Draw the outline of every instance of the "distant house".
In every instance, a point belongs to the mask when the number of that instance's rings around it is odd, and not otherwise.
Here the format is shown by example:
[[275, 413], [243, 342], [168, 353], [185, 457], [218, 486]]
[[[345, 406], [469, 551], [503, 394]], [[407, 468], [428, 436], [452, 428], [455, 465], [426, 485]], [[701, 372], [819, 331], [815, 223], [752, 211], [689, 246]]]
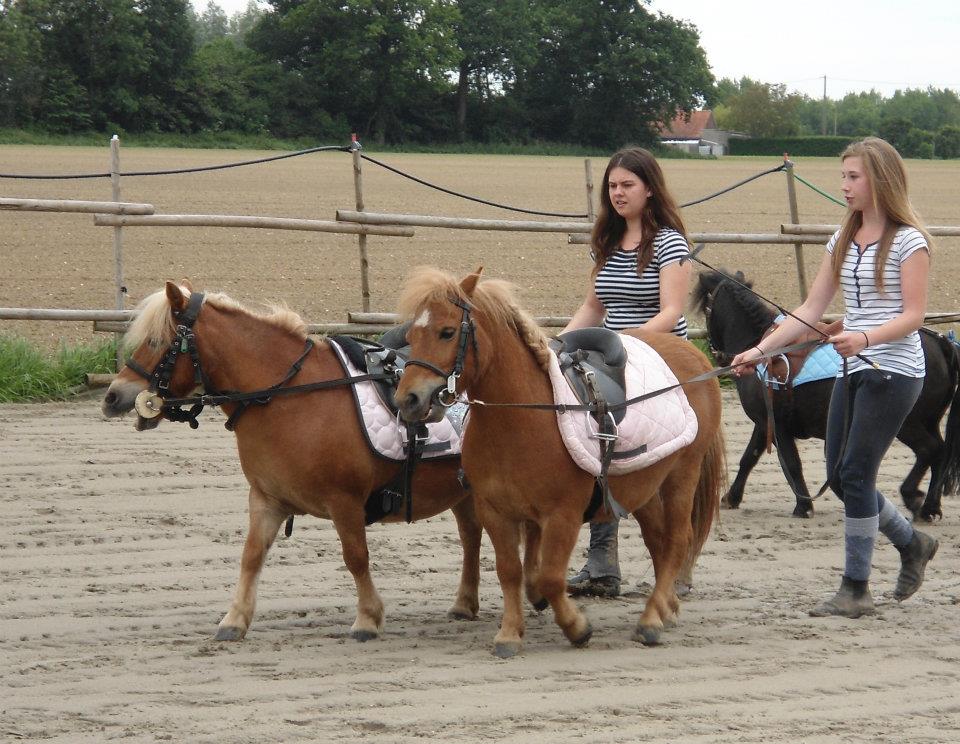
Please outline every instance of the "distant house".
[[666, 146], [675, 147], [693, 154], [722, 156], [727, 152], [730, 138], [745, 137], [739, 133], [718, 129], [711, 109], [691, 112], [688, 120], [686, 115], [681, 113], [668, 125], [661, 126], [660, 143]]

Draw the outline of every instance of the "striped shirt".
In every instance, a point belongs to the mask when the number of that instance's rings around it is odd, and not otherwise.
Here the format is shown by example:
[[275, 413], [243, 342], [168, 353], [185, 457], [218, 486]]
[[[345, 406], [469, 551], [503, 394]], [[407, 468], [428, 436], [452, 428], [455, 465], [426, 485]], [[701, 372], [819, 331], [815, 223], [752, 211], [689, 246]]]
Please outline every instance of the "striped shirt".
[[[901, 263], [918, 250], [929, 250], [923, 235], [913, 227], [901, 226], [894, 235], [883, 273], [883, 293], [877, 291], [875, 281], [875, 261], [880, 242], [870, 243], [861, 251], [855, 242], [850, 243], [841, 269], [840, 284], [845, 305], [844, 330], [867, 333], [900, 315], [904, 310], [901, 283]], [[870, 346], [860, 353], [886, 371], [912, 377], [924, 377], [925, 363], [918, 331], [913, 331], [902, 339]], [[848, 372], [871, 368], [858, 358], [853, 357], [848, 360]], [[828, 253], [833, 254], [839, 231], [832, 236], [826, 247]]]
[[[689, 249], [687, 242], [679, 232], [667, 227], [660, 229], [654, 238], [652, 258], [639, 277], [637, 271], [637, 250], [616, 250], [608, 259], [596, 276], [594, 285], [595, 293], [606, 311], [603, 326], [613, 330], [619, 330], [641, 326], [660, 312], [660, 270], [665, 266], [679, 261], [688, 255]], [[671, 332], [686, 339], [687, 333], [687, 322], [682, 314]]]

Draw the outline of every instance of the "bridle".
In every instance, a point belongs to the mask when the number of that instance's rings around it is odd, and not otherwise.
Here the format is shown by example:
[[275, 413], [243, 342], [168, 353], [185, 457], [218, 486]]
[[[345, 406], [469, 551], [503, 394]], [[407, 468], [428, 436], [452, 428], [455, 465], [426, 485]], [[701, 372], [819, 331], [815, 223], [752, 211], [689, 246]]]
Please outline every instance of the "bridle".
[[[197, 429], [199, 425], [197, 418], [206, 405], [219, 405], [225, 402], [235, 402], [239, 404], [224, 425], [229, 430], [233, 430], [237, 419], [251, 405], [268, 403], [271, 396], [297, 374], [314, 345], [312, 340], [306, 339], [304, 352], [292, 365], [282, 380], [271, 388], [251, 394], [242, 394], [218, 391], [203, 371], [193, 328], [203, 306], [204, 296], [203, 292], [192, 292], [185, 309], [171, 312], [177, 321], [174, 337], [151, 372], [131, 358], [127, 359], [126, 366], [149, 382], [149, 387], [137, 394], [134, 406], [141, 418], [152, 419], [163, 414], [168, 420], [188, 423], [192, 429]], [[202, 395], [178, 399], [169, 399], [169, 387], [176, 363], [181, 354], [189, 354], [192, 363], [194, 380], [194, 390], [201, 389]], [[183, 411], [184, 405], [191, 405], [189, 410]]]
[[450, 297], [448, 301], [461, 308], [462, 312], [459, 334], [459, 340], [457, 354], [452, 369], [447, 372], [428, 361], [412, 358], [407, 359], [406, 366], [415, 365], [427, 369], [442, 378], [446, 379], [446, 387], [438, 386], [433, 396], [438, 403], [445, 407], [450, 407], [457, 401], [458, 395], [456, 389], [457, 382], [464, 369], [468, 343], [470, 343], [476, 356], [478, 352], [476, 330], [475, 325], [470, 314], [470, 304], [455, 297]]
[[[190, 355], [194, 372], [195, 388], [199, 387], [207, 391], [214, 390], [202, 369], [196, 343], [196, 339], [192, 329], [201, 309], [204, 298], [203, 293], [191, 293], [186, 308], [180, 311], [173, 311], [173, 316], [178, 320], [174, 337], [152, 371], [148, 371], [132, 358], [128, 358], [125, 363], [128, 368], [148, 381], [149, 387], [136, 396], [135, 408], [139, 416], [147, 419], [156, 417], [163, 412], [164, 402], [169, 393], [169, 387], [178, 357], [185, 353]], [[203, 408], [202, 404], [196, 403], [185, 413], [181, 407], [167, 409], [167, 417], [171, 420], [188, 422], [193, 430], [198, 427], [197, 417]]]

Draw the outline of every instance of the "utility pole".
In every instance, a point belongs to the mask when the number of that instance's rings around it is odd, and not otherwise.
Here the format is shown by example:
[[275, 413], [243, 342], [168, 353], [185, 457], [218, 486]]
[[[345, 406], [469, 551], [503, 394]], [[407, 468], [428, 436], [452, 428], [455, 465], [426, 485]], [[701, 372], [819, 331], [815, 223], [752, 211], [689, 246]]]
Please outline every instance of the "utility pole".
[[827, 76], [823, 75], [823, 97], [822, 106], [821, 129], [821, 134], [825, 136], [827, 133]]

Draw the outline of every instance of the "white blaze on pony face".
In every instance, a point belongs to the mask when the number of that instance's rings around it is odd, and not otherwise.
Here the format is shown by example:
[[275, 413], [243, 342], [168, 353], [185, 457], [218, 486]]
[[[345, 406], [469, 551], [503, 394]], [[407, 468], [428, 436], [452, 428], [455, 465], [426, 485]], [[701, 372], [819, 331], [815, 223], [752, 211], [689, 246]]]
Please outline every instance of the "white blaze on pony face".
[[415, 320], [414, 325], [418, 327], [425, 327], [429, 324], [430, 320], [430, 314], [429, 309], [424, 309], [420, 316]]

